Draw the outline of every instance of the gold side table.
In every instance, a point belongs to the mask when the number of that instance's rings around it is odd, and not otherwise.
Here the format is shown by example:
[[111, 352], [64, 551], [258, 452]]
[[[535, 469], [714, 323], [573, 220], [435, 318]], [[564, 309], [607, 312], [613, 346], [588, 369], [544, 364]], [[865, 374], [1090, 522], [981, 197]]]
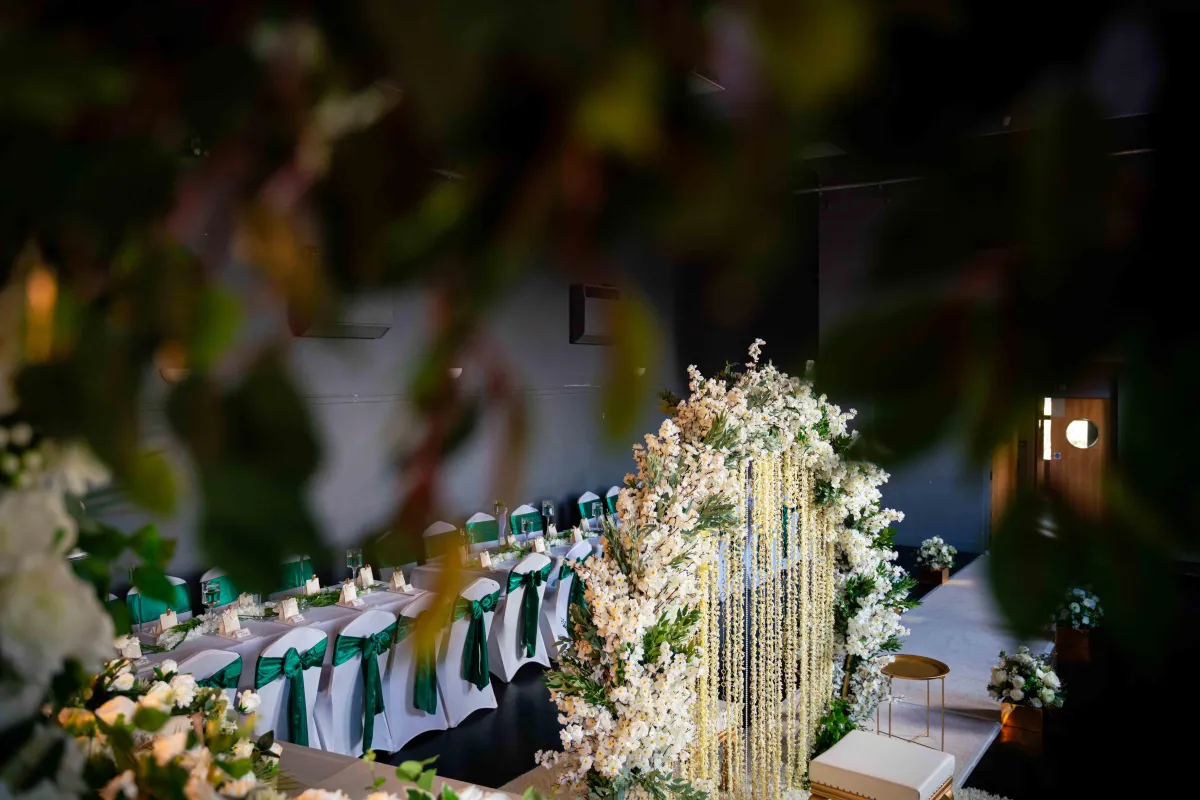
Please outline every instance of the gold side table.
[[[945, 750], [945, 678], [950, 672], [949, 666], [935, 659], [923, 656], [906, 654], [898, 654], [892, 663], [884, 667], [880, 672], [888, 678], [889, 698], [892, 694], [892, 680], [897, 679], [925, 682], [927, 691], [926, 712], [926, 729], [924, 733], [904, 740], [928, 747], [932, 747], [916, 740], [923, 738], [931, 738], [931, 683], [935, 680], [941, 680], [941, 751]], [[891, 738], [905, 738], [892, 736], [892, 701], [888, 701], [888, 729], [885, 735]], [[879, 707], [876, 711], [876, 733], [881, 733]]]

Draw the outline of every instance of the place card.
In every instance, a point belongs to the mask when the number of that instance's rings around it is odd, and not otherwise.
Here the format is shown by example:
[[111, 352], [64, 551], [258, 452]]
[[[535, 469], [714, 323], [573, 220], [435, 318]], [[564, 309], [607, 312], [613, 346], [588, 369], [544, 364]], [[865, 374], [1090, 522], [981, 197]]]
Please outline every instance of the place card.
[[375, 584], [372, 567], [369, 565], [365, 565], [360, 568], [358, 575], [359, 586], [365, 590], [370, 588]]
[[492, 568], [492, 563], [491, 554], [486, 550], [480, 552], [479, 556], [480, 562], [480, 568], [486, 570]]
[[227, 638], [239, 640], [249, 638], [251, 633], [248, 630], [241, 627], [239, 618], [235, 609], [229, 609], [221, 613], [219, 624], [219, 635]]
[[346, 607], [356, 608], [364, 605], [364, 601], [358, 597], [354, 583], [348, 581], [342, 584], [341, 596], [337, 604]]
[[544, 537], [538, 537], [533, 540], [533, 545], [535, 553], [544, 554], [546, 551], [546, 547]]
[[300, 616], [297, 599], [293, 598], [285, 598], [280, 602], [278, 614], [280, 620], [286, 622], [290, 621], [294, 617]]
[[306, 580], [304, 589], [306, 595], [311, 595], [319, 593], [321, 590], [320, 582], [315, 573], [310, 579]]
[[584, 534], [580, 528], [573, 528], [571, 536], [571, 540], [573, 544], [577, 544], [585, 540]]
[[409, 588], [403, 574], [402, 570], [397, 568], [392, 573], [389, 585], [389, 590], [395, 592], [408, 593]]
[[119, 655], [123, 658], [136, 661], [142, 659], [142, 654], [139, 640], [134, 637], [130, 636], [125, 638], [123, 645], [120, 649]]
[[161, 615], [159, 619], [159, 628], [158, 633], [162, 634], [178, 625], [176, 612], [168, 608], [166, 612]]

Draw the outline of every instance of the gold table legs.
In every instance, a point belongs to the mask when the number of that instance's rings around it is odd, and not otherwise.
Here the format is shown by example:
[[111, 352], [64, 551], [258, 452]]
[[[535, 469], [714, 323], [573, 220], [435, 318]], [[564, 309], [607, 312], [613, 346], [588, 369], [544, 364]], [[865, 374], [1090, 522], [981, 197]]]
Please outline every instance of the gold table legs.
[[[886, 734], [883, 733], [880, 723], [880, 713], [878, 705], [876, 711], [876, 733], [888, 736], [890, 738], [898, 738], [933, 749], [931, 745], [916, 740], [923, 738], [932, 738], [931, 731], [931, 680], [925, 680], [927, 692], [926, 707], [926, 728], [924, 733], [910, 738], [894, 736], [892, 730], [892, 713], [893, 697], [892, 684], [894, 676], [887, 676], [889, 684], [888, 689], [889, 698], [888, 703], [888, 726]], [[945, 676], [935, 678], [941, 682], [941, 725], [940, 750], [944, 752], [945, 748]]]

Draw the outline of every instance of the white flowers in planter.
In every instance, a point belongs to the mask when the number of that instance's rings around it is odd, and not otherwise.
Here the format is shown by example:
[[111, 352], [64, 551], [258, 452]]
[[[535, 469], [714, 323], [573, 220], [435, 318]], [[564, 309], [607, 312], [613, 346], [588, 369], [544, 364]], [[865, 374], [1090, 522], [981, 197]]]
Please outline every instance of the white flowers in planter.
[[1074, 588], [1068, 592], [1055, 617], [1055, 625], [1062, 627], [1069, 627], [1079, 631], [1086, 631], [1098, 627], [1104, 612], [1096, 595], [1082, 588]]
[[918, 551], [916, 560], [919, 565], [933, 571], [954, 568], [954, 558], [958, 552], [956, 548], [948, 544], [940, 537], [935, 536], [927, 539], [922, 542]]
[[1062, 706], [1064, 700], [1063, 685], [1045, 656], [1033, 656], [1027, 647], [1021, 646], [1016, 654], [1009, 655], [1004, 651], [1000, 652], [1000, 663], [992, 669], [987, 689], [992, 699], [1037, 708], [1057, 708]]

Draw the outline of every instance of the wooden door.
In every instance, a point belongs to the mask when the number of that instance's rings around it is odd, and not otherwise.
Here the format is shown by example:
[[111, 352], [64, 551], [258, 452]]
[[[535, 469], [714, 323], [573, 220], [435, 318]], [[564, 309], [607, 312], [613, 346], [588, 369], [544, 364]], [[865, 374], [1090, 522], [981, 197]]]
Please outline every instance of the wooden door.
[[[1054, 413], [1043, 418], [1042, 461], [1041, 478], [1049, 488], [1059, 493], [1081, 513], [1094, 518], [1102, 515], [1104, 503], [1102, 489], [1104, 473], [1115, 443], [1110, 399], [1066, 398], [1053, 400]], [[1049, 429], [1048, 441], [1044, 434]]]

